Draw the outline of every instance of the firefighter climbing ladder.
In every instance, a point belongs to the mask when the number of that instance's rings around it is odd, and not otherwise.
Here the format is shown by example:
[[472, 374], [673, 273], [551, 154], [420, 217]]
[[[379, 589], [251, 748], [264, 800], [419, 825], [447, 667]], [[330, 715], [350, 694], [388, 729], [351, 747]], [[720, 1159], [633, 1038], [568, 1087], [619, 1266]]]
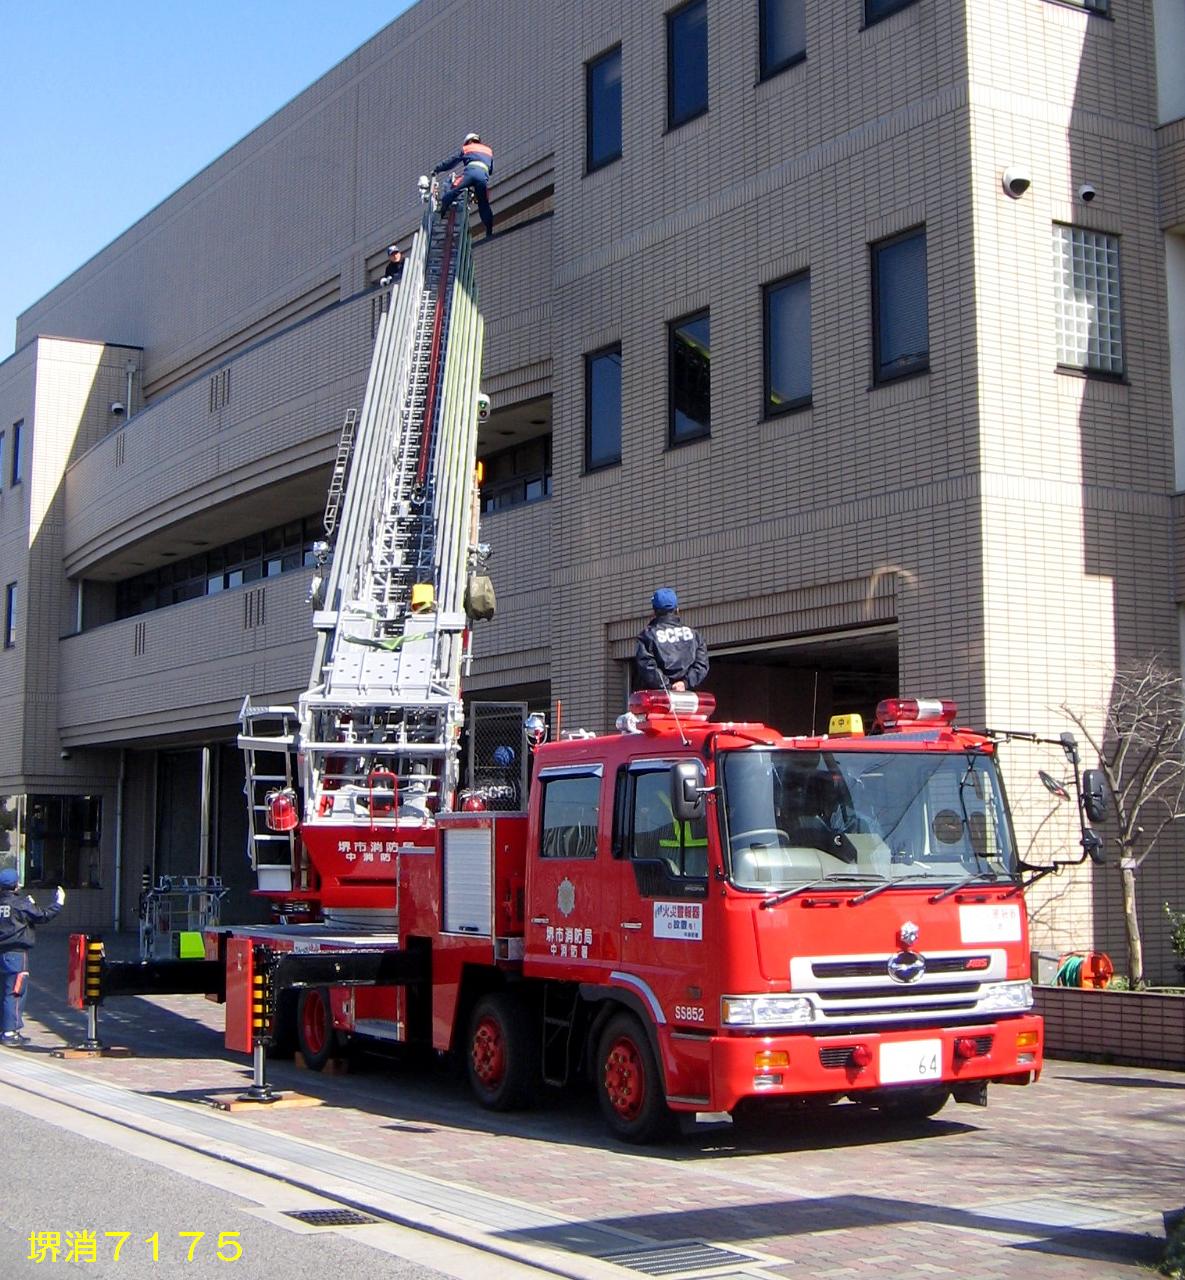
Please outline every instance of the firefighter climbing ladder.
[[399, 283], [380, 316], [362, 409], [356, 418], [346, 415], [326, 505], [326, 533], [335, 540], [325, 579], [313, 593], [316, 640], [309, 684], [297, 709], [243, 703], [241, 744], [246, 751], [256, 866], [269, 835], [264, 791], [276, 785], [277, 769], [252, 777], [253, 762], [269, 750], [299, 750], [306, 822], [390, 811], [395, 795], [423, 817], [432, 801], [450, 803], [457, 781], [457, 741], [461, 719], [460, 681], [466, 634], [465, 585], [471, 564], [478, 399], [483, 327], [477, 303], [467, 218], [453, 210], [442, 220], [429, 200]]

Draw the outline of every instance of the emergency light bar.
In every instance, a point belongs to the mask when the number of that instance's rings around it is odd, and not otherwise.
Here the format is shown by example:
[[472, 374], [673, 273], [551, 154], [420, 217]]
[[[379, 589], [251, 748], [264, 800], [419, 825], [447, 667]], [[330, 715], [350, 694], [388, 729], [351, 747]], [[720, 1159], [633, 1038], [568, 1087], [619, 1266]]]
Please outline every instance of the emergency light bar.
[[630, 693], [629, 711], [640, 717], [649, 716], [676, 716], [700, 720], [707, 720], [715, 710], [716, 702], [714, 695], [706, 692], [698, 693], [688, 691], [642, 690]]
[[907, 724], [922, 725], [951, 725], [957, 713], [957, 704], [950, 700], [926, 699], [904, 699], [894, 698], [879, 701], [876, 712], [876, 722], [884, 728], [896, 727]]

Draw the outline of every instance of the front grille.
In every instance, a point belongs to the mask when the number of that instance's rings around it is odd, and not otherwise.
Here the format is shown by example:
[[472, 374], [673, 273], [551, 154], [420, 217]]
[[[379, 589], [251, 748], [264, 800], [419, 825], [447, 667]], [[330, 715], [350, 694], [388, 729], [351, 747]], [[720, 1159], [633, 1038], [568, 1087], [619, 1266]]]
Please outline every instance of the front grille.
[[[811, 966], [813, 976], [820, 979], [882, 977], [886, 971], [886, 961], [878, 958], [869, 960], [829, 961], [814, 962]], [[990, 962], [986, 955], [951, 956], [928, 958], [926, 962], [926, 973], [944, 974], [964, 972], [973, 968], [980, 971], [985, 970]]]
[[[852, 987], [839, 990], [825, 990], [818, 992], [822, 1001], [877, 1000], [898, 995], [907, 996], [921, 987], [921, 980], [908, 984], [894, 983], [892, 987]], [[927, 996], [977, 994], [981, 985], [978, 982], [964, 983], [926, 983], [924, 989]]]

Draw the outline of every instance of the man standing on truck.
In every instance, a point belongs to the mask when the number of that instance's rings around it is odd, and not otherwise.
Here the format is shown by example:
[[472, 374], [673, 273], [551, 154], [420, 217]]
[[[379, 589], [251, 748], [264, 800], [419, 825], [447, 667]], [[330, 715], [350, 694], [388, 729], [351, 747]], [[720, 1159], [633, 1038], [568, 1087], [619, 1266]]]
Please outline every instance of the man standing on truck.
[[493, 235], [493, 217], [487, 194], [487, 186], [493, 170], [493, 150], [483, 142], [479, 134], [472, 132], [466, 135], [460, 151], [432, 169], [434, 175], [442, 173], [458, 164], [463, 164], [464, 168], [459, 180], [447, 188], [440, 199], [439, 214], [443, 217], [453, 202], [471, 188], [474, 192], [487, 238]]
[[635, 664], [639, 686], [646, 689], [691, 690], [699, 687], [708, 673], [709, 661], [705, 642], [696, 630], [684, 624], [678, 613], [677, 593], [671, 587], [660, 587], [652, 596], [653, 617], [638, 636], [635, 653]]

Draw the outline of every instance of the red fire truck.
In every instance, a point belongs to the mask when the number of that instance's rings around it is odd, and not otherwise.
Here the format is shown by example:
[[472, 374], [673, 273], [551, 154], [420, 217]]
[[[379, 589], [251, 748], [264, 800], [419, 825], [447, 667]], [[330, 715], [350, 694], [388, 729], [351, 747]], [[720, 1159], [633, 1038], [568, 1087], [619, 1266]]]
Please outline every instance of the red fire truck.
[[857, 716], [837, 717], [826, 735], [788, 737], [762, 724], [716, 722], [711, 694], [637, 693], [612, 734], [571, 733], [553, 742], [536, 716], [463, 780], [461, 683], [472, 625], [485, 609], [474, 483], [481, 334], [465, 220], [440, 220], [430, 202], [396, 294], [383, 314], [361, 418], [347, 420], [331, 485], [312, 596], [316, 642], [311, 679], [298, 707], [244, 703], [242, 737], [252, 824], [250, 853], [274, 922], [209, 930], [205, 959], [107, 964], [100, 940], [77, 938], [71, 997], [93, 1017], [102, 999], [123, 992], [200, 991], [227, 1002], [227, 1045], [255, 1054], [255, 1096], [266, 1101], [265, 1052], [293, 1039], [308, 1066], [321, 1068], [352, 1039], [418, 1045], [462, 1055], [477, 1099], [494, 1110], [528, 1105], [540, 1086], [591, 1078], [611, 1131], [630, 1142], [656, 1139], [677, 1115], [856, 1099], [898, 1116], [930, 1116], [949, 1100], [984, 1104], [988, 1083], [1030, 1084], [1042, 1069], [1041, 1019], [1034, 1015], [1021, 863], [997, 766], [998, 735], [957, 728], [951, 702], [888, 699], [866, 733]]

